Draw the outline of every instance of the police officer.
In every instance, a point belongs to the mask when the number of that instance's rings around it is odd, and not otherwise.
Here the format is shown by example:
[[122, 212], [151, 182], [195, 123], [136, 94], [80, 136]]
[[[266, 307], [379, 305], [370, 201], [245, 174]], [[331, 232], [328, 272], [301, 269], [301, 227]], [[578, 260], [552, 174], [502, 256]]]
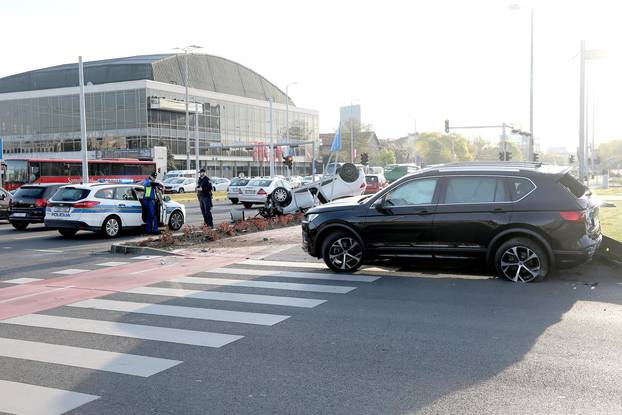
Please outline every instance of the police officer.
[[156, 184], [157, 173], [153, 172], [150, 177], [145, 180], [144, 185], [143, 207], [146, 212], [146, 230], [147, 234], [159, 234], [158, 225], [158, 219], [156, 213], [156, 190], [157, 182]]
[[197, 194], [199, 201], [202, 214], [206, 225], [213, 228], [213, 220], [211, 212], [212, 204], [212, 196], [213, 186], [211, 182], [205, 173], [205, 169], [200, 169], [199, 175], [199, 179], [197, 185]]

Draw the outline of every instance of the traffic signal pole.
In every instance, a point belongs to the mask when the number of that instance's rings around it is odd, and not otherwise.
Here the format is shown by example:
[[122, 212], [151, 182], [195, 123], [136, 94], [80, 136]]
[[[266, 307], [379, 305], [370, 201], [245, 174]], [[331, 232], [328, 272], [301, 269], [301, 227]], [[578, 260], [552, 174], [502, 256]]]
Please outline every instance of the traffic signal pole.
[[[509, 161], [508, 159], [511, 154], [507, 150], [507, 137], [506, 128], [512, 128], [512, 125], [504, 122], [500, 125], [487, 125], [465, 126], [460, 126], [450, 127], [449, 120], [445, 119], [445, 133], [449, 134], [450, 130], [463, 129], [480, 129], [501, 128], [502, 132], [501, 137], [500, 156], [502, 157], [502, 161]], [[520, 134], [525, 134], [529, 135], [529, 133], [525, 133], [519, 130], [513, 129], [511, 130]]]

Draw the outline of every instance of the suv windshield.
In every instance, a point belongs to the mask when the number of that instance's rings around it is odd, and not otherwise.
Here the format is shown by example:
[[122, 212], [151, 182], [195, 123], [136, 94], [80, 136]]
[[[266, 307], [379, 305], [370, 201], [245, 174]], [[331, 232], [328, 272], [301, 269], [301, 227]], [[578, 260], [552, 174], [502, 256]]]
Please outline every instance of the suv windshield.
[[88, 196], [91, 191], [87, 189], [67, 188], [61, 188], [54, 194], [53, 199], [55, 201], [72, 201], [70, 202], [77, 201], [83, 199]]

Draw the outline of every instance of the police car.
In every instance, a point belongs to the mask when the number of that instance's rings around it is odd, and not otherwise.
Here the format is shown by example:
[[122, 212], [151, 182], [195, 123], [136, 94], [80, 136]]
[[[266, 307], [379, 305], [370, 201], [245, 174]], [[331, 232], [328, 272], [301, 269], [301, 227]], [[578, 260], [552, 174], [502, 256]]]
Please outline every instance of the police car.
[[[140, 199], [144, 191], [143, 186], [134, 184], [123, 184], [95, 183], [80, 185], [68, 185], [60, 188], [47, 203], [45, 222], [46, 226], [58, 230], [61, 235], [68, 237], [75, 235], [77, 231], [82, 230], [97, 231], [111, 238], [119, 235], [123, 229], [143, 227], [145, 223]], [[167, 197], [156, 200], [156, 211], [159, 216], [159, 221], [162, 225], [166, 224], [174, 231], [179, 230], [184, 223], [186, 214], [184, 205], [172, 201]]]

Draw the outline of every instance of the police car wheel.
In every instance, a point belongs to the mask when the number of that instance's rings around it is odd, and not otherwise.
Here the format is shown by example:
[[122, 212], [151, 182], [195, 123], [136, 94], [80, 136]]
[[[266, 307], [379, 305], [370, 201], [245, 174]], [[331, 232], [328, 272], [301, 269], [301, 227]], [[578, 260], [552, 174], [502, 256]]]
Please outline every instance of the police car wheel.
[[169, 219], [169, 228], [174, 231], [178, 231], [182, 227], [184, 223], [184, 219], [183, 215], [180, 211], [176, 211], [171, 214], [171, 215]]
[[75, 229], [59, 229], [58, 232], [64, 237], [74, 237], [77, 232], [77, 230]]
[[179, 188], [178, 193], [184, 193], [184, 189], [183, 188]]
[[112, 216], [107, 218], [104, 222], [102, 226], [102, 230], [105, 236], [112, 238], [117, 237], [121, 231], [121, 225], [120, 220], [116, 217]]

